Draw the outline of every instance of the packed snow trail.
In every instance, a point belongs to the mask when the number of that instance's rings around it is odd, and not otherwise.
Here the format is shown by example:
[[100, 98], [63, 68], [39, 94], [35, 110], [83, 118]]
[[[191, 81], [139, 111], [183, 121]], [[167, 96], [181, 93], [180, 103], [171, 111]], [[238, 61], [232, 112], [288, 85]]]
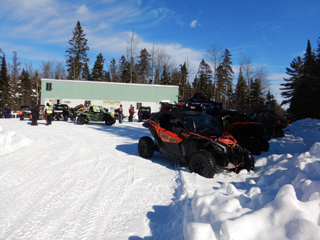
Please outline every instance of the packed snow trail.
[[[81, 126], [71, 122], [54, 121], [51, 126], [45, 126], [45, 121], [39, 121], [39, 126], [31, 126], [29, 121], [20, 121], [16, 119], [0, 119], [0, 210], [0, 239], [129, 239], [138, 239], [156, 234], [161, 239], [161, 226], [151, 223], [149, 217], [160, 206], [167, 208], [172, 202], [176, 186], [176, 178], [179, 174], [174, 163], [158, 154], [149, 160], [140, 157], [137, 150], [137, 144], [140, 137], [149, 134], [148, 130], [144, 128], [138, 122], [119, 124], [108, 126], [97, 123], [91, 123]], [[177, 237], [182, 236], [182, 224], [169, 230], [172, 235]], [[176, 221], [174, 217], [168, 221]], [[172, 215], [168, 213], [164, 218]]]

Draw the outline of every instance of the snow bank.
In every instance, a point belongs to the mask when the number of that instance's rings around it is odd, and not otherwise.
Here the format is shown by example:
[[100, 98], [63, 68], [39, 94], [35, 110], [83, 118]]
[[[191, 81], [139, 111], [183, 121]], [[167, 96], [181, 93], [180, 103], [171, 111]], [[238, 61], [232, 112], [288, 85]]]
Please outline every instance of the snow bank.
[[[234, 240], [279, 239], [295, 239], [299, 240], [310, 239], [319, 239], [320, 231], [320, 142], [320, 126], [320, 120], [306, 119], [293, 124], [286, 130], [286, 136], [280, 139], [272, 140], [274, 143], [269, 152], [260, 157], [256, 156], [256, 171], [248, 173], [244, 169], [239, 175], [232, 173], [225, 173], [219, 174], [213, 179], [205, 179], [192, 175], [183, 174], [186, 192], [192, 197], [191, 207], [187, 211], [192, 211], [192, 216], [185, 222], [184, 233], [185, 239], [199, 240], [204, 239]], [[298, 154], [297, 150], [304, 148], [309, 145], [309, 150]], [[285, 154], [269, 154], [273, 152], [280, 153], [281, 148]], [[203, 185], [199, 187], [200, 180]], [[193, 197], [191, 193], [195, 189]]]
[[0, 126], [0, 156], [3, 155], [13, 152], [23, 147], [25, 147], [31, 144], [31, 139], [27, 138], [28, 137], [15, 133], [17, 132], [5, 130]]

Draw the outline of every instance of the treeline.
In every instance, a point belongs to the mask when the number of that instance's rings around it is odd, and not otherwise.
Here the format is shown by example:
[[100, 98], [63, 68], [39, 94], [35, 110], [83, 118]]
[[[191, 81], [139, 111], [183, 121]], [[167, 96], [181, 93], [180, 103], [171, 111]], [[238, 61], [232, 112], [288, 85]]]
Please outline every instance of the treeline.
[[[14, 53], [13, 64], [7, 69], [5, 54], [1, 57], [2, 62], [1, 67], [0, 83], [1, 105], [4, 106], [6, 102], [12, 106], [31, 105], [39, 103], [40, 89], [40, 78], [46, 78], [95, 81], [150, 84], [175, 85], [179, 86], [179, 100], [187, 98], [198, 92], [208, 99], [223, 102], [225, 108], [234, 109], [241, 109], [247, 111], [256, 111], [265, 107], [280, 109], [273, 96], [268, 90], [267, 74], [263, 66], [257, 66], [251, 62], [251, 58], [242, 55], [239, 60], [239, 72], [236, 77], [233, 70], [232, 55], [228, 49], [224, 49], [217, 43], [210, 46], [195, 72], [188, 59], [183, 63], [177, 66], [164, 48], [153, 47], [148, 50], [144, 48], [138, 51], [139, 39], [133, 32], [127, 42], [127, 47], [125, 53], [118, 61], [114, 58], [107, 64], [101, 52], [99, 53], [91, 70], [88, 64], [90, 60], [87, 55], [89, 48], [82, 26], [78, 20], [72, 37], [68, 42], [68, 47], [66, 51], [66, 64], [55, 61], [43, 61], [39, 71], [34, 71], [31, 65], [26, 65], [21, 71], [21, 64], [18, 60], [16, 52]], [[232, 82], [237, 77], [236, 85]]]
[[269, 107], [280, 109], [273, 96], [268, 90], [267, 74], [263, 67], [254, 65], [249, 57], [241, 56], [240, 61], [238, 80], [236, 85], [233, 84], [234, 74], [232, 66], [231, 54], [228, 49], [223, 50], [221, 46], [216, 43], [208, 48], [205, 58], [200, 63], [197, 72], [190, 74], [191, 65], [187, 60], [178, 66], [173, 63], [170, 55], [163, 49], [154, 47], [148, 51], [145, 47], [137, 53], [137, 48], [139, 40], [133, 32], [127, 42], [126, 54], [121, 56], [118, 62], [113, 58], [111, 62], [107, 65], [107, 70], [104, 70], [105, 60], [101, 52], [98, 55], [90, 72], [88, 65], [89, 60], [87, 56], [88, 46], [84, 33], [79, 20], [73, 32], [73, 37], [68, 41], [69, 46], [67, 50], [67, 78], [71, 80], [87, 80], [113, 82], [150, 84], [173, 85], [179, 86], [179, 100], [185, 99], [198, 92], [208, 99], [224, 102], [225, 108], [238, 109], [242, 109], [248, 111], [256, 111], [262, 108]]
[[1, 66], [0, 69], [0, 107], [2, 110], [7, 103], [11, 108], [11, 110], [17, 110], [23, 105], [27, 105], [29, 106], [38, 104], [40, 100], [41, 84], [39, 75], [37, 71], [34, 71], [32, 64], [25, 64], [25, 67], [21, 70], [22, 63], [20, 62], [16, 52], [13, 52], [12, 64], [8, 64], [4, 53], [0, 47], [0, 62]]
[[306, 51], [303, 57], [299, 56], [293, 59], [294, 60], [290, 63], [290, 67], [286, 68], [287, 72], [286, 73], [291, 77], [283, 79], [286, 81], [281, 87], [282, 92], [281, 94], [285, 100], [281, 103], [290, 105], [288, 112], [295, 116], [299, 118], [320, 118], [320, 100], [319, 96], [320, 92], [320, 37], [318, 43], [318, 48], [315, 50], [311, 48], [310, 40], [308, 40]]

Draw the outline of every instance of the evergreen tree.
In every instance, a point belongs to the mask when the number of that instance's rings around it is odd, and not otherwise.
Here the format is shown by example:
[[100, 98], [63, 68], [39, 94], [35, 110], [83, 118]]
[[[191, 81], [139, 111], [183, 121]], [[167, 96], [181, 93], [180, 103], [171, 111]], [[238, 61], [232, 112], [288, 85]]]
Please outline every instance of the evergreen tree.
[[302, 58], [299, 56], [293, 60], [290, 64], [290, 68], [286, 67], [286, 74], [292, 77], [288, 78], [284, 78], [285, 83], [280, 85], [284, 87], [280, 88], [281, 92], [282, 90], [281, 95], [285, 100], [282, 101], [281, 105], [287, 104], [292, 102], [294, 99], [296, 91], [299, 89], [299, 85], [302, 77], [302, 67], [303, 65]]
[[23, 68], [21, 75], [20, 79], [21, 79], [19, 95], [20, 93], [20, 105], [26, 105], [30, 106], [32, 101], [31, 94], [32, 96], [32, 88], [31, 79], [29, 73], [24, 69]]
[[90, 80], [97, 81], [105, 81], [105, 72], [103, 68], [105, 59], [103, 57], [101, 53], [98, 55], [93, 68], [91, 72]]
[[276, 103], [276, 101], [274, 97], [271, 93], [269, 90], [266, 96], [266, 103], [265, 101], [266, 108], [273, 109], [275, 109]]
[[178, 86], [179, 84], [179, 100], [182, 100], [187, 98], [187, 88], [188, 74], [188, 70], [186, 66], [186, 62], [185, 61], [183, 65], [180, 65], [180, 69], [179, 73], [180, 77], [179, 81], [180, 79]]
[[41, 81], [38, 73], [37, 70], [32, 78], [32, 87], [33, 91], [32, 100], [32, 105], [36, 105], [40, 104], [41, 88]]
[[264, 104], [264, 100], [262, 90], [261, 81], [258, 79], [253, 80], [255, 81], [251, 81], [250, 87], [251, 86], [249, 97], [249, 102], [250, 110], [248, 111], [255, 112], [263, 108]]
[[85, 64], [85, 63], [89, 62], [89, 58], [87, 56], [87, 52], [90, 48], [87, 45], [87, 39], [85, 38], [86, 34], [83, 33], [83, 30], [81, 26], [80, 21], [78, 21], [76, 26], [74, 29], [73, 33], [73, 37], [68, 41], [69, 47], [66, 51], [67, 55], [66, 54], [67, 59], [66, 62], [68, 75], [68, 79], [74, 80], [78, 80], [80, 79], [82, 70]]
[[19, 98], [19, 80], [21, 68], [22, 63], [20, 62], [18, 57], [17, 56], [17, 52], [14, 51], [13, 54], [12, 61], [13, 65], [9, 64], [10, 72], [10, 93], [9, 91], [10, 97], [11, 108], [12, 110], [16, 110], [19, 108], [17, 108], [19, 104], [18, 102]]
[[107, 82], [111, 82], [111, 78], [110, 73], [108, 70], [105, 75], [105, 81]]
[[191, 96], [198, 92], [200, 93], [199, 88], [198, 78], [196, 75], [192, 84], [192, 87]]
[[247, 99], [246, 94], [248, 91], [248, 87], [242, 73], [242, 72], [241, 68], [240, 70], [237, 83], [235, 90], [235, 100], [236, 108], [239, 110], [243, 110], [247, 111]]
[[233, 94], [227, 94], [227, 89], [229, 89], [232, 84], [233, 74], [232, 66], [231, 55], [228, 49], [226, 49], [223, 54], [223, 60], [219, 67], [217, 69], [217, 86], [216, 91], [217, 101], [221, 101], [225, 103], [225, 105], [228, 101], [230, 102], [233, 100], [228, 98]]
[[170, 85], [170, 74], [167, 70], [167, 68], [165, 64], [163, 70], [163, 71], [160, 78], [160, 84], [163, 85]]
[[8, 73], [6, 61], [5, 55], [4, 53], [1, 60], [0, 79], [0, 97], [1, 101], [0, 105], [2, 108], [6, 105], [4, 104], [10, 104], [10, 86], [9, 81], [10, 83], [10, 78]]
[[145, 48], [140, 51], [140, 55], [138, 57], [138, 65], [137, 69], [138, 82], [143, 83], [147, 83], [149, 78], [151, 78], [152, 73], [151, 70], [151, 66], [150, 62], [151, 60], [151, 56]]
[[287, 74], [291, 76], [289, 79], [283, 79], [287, 82], [284, 84], [280, 84], [284, 87], [280, 89], [283, 90], [282, 96], [287, 99], [283, 101], [282, 104], [290, 103], [290, 106], [288, 110], [291, 114], [296, 115], [300, 117], [320, 118], [320, 103], [318, 95], [320, 91], [320, 72], [319, 68], [320, 66], [319, 62], [320, 54], [320, 47], [319, 45], [315, 54], [311, 47], [310, 40], [308, 40], [307, 47], [306, 51], [303, 58], [299, 57], [293, 60], [291, 64], [290, 63], [291, 69], [287, 67]]
[[305, 55], [304, 55], [302, 71], [303, 73], [301, 84], [301, 95], [305, 97], [304, 98], [302, 102], [304, 104], [303, 109], [302, 116], [314, 118], [318, 116], [319, 89], [317, 89], [317, 78], [316, 74], [317, 70], [316, 65], [316, 58], [314, 53], [311, 47], [310, 40], [308, 40], [307, 49]]
[[[316, 51], [315, 64], [315, 77], [316, 75], [315, 84], [315, 95], [320, 92], [320, 38], [319, 36], [318, 43], [318, 47]], [[315, 101], [315, 111], [317, 114], [316, 118], [320, 119], [320, 101]]]
[[209, 64], [206, 63], [204, 59], [202, 59], [201, 63], [200, 61], [199, 69], [197, 75], [198, 75], [197, 82], [197, 91], [207, 99], [210, 99], [212, 96], [213, 98], [213, 90], [212, 92], [213, 87], [212, 80], [213, 78], [211, 69], [209, 65]]
[[110, 75], [111, 75], [110, 77], [112, 82], [120, 82], [120, 78], [117, 72], [117, 68], [116, 61], [113, 57], [113, 60], [111, 61], [109, 69], [110, 69]]
[[130, 66], [129, 66], [130, 64], [126, 59], [124, 55], [122, 55], [119, 61], [119, 73], [121, 81], [121, 82], [125, 83], [129, 83], [130, 81]]
[[303, 117], [314, 117], [316, 112], [314, 108], [315, 106], [314, 101], [319, 101], [315, 96], [314, 92], [315, 88], [314, 88], [316, 80], [314, 73], [315, 67], [315, 57], [311, 47], [310, 41], [308, 41], [306, 52], [302, 61], [302, 65], [301, 69], [299, 73], [299, 77], [295, 83], [294, 81], [294, 88], [293, 95], [291, 99], [289, 111], [295, 115]]
[[90, 80], [91, 78], [89, 67], [87, 61], [84, 65], [83, 69], [82, 67], [82, 71], [81, 75], [83, 80]]

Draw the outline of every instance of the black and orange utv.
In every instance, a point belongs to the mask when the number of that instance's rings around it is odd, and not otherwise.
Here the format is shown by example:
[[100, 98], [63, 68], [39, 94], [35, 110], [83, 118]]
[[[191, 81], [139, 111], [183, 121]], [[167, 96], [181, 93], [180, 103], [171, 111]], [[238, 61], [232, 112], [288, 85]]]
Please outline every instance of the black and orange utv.
[[144, 122], [143, 126], [149, 129], [155, 140], [148, 136], [142, 137], [139, 141], [138, 148], [140, 156], [147, 158], [151, 158], [156, 150], [163, 155], [170, 158], [189, 165], [189, 170], [207, 178], [212, 178], [214, 174], [225, 169], [231, 170], [238, 172], [242, 169], [252, 170], [254, 167], [254, 159], [251, 153], [247, 150], [238, 145], [237, 140], [231, 135], [223, 130], [221, 126], [215, 118], [201, 112], [183, 109], [179, 107], [178, 109], [173, 108], [161, 111]]

